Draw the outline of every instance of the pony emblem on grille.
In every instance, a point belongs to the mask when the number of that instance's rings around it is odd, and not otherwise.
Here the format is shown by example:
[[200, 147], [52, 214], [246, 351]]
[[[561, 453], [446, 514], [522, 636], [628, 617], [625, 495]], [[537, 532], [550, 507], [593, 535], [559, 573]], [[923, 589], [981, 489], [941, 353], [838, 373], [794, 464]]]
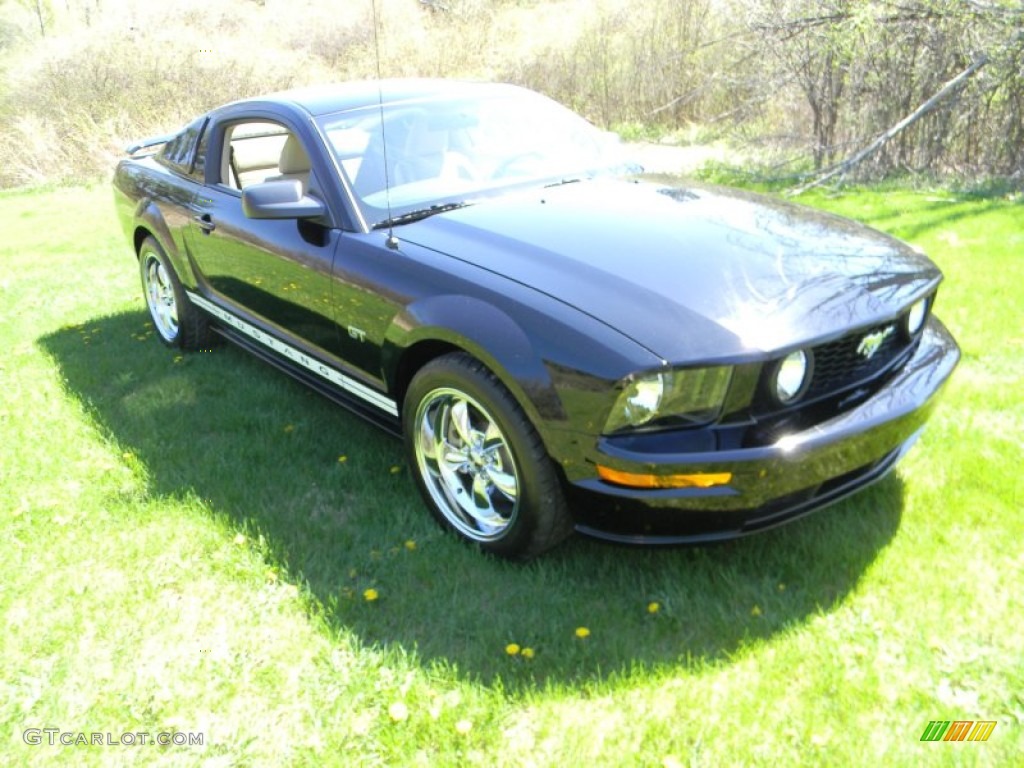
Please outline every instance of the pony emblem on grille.
[[863, 337], [858, 346], [856, 351], [866, 359], [869, 360], [875, 355], [884, 342], [895, 330], [895, 326], [891, 325], [885, 328], [873, 333], [867, 335]]

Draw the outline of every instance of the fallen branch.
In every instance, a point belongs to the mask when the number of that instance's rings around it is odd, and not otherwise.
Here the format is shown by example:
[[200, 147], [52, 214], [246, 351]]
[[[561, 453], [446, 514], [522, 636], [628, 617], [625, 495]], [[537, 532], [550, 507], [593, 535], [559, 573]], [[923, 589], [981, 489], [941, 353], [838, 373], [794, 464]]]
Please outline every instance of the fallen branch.
[[817, 187], [838, 176], [844, 176], [852, 169], [879, 150], [893, 138], [930, 112], [950, 95], [961, 88], [969, 78], [989, 62], [989, 57], [983, 53], [977, 56], [967, 68], [950, 80], [937, 92], [910, 114], [884, 132], [867, 146], [846, 159], [828, 169], [814, 180], [790, 192], [790, 196], [797, 196], [813, 188]]

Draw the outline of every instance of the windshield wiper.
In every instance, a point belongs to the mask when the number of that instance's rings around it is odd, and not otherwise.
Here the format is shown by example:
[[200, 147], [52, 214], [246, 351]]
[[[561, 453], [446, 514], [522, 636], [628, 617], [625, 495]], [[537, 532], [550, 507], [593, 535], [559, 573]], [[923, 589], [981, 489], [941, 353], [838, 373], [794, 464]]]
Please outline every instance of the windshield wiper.
[[569, 184], [582, 182], [586, 178], [591, 178], [589, 177], [576, 176], [572, 177], [567, 177], [544, 185], [544, 188], [550, 188]]
[[435, 204], [423, 209], [418, 209], [389, 218], [374, 224], [373, 229], [379, 229], [406, 224], [421, 220], [437, 214], [458, 209], [470, 205], [470, 203], [464, 202], [450, 202], [452, 203]]

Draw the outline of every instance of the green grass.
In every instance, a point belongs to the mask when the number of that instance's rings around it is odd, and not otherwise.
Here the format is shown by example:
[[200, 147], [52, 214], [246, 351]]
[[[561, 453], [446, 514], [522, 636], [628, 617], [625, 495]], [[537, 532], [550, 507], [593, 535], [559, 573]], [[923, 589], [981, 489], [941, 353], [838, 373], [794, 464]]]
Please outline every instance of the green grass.
[[[101, 187], [0, 194], [0, 382], [0, 542], [0, 612], [5, 630], [0, 641], [0, 762], [9, 765], [687, 765], [1010, 765], [1024, 752], [1024, 518], [1024, 258], [1024, 209], [1019, 201], [894, 191], [862, 191], [809, 201], [873, 223], [925, 248], [947, 273], [937, 310], [960, 340], [965, 355], [926, 434], [893, 476], [850, 500], [777, 531], [722, 546], [667, 550], [622, 549], [578, 538], [526, 567], [487, 559], [438, 532], [413, 490], [397, 443], [231, 346], [185, 357], [159, 346], [148, 328], [131, 256], [112, 217], [109, 190]], [[26, 746], [23, 730], [47, 726], [70, 732], [203, 732], [202, 746]], [[988, 743], [924, 744], [918, 739], [931, 719], [998, 720]], [[506, 654], [509, 642], [535, 650], [533, 659]], [[395, 721], [388, 710], [404, 703], [408, 717]]]

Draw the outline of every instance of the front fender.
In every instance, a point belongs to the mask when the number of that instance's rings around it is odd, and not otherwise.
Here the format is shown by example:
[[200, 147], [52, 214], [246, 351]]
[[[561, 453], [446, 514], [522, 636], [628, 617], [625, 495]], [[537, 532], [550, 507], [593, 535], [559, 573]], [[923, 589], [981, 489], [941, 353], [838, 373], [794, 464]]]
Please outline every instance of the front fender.
[[479, 360], [496, 375], [525, 409], [530, 420], [536, 425], [548, 420], [565, 420], [566, 414], [548, 371], [527, 333], [504, 311], [480, 299], [463, 295], [441, 295], [424, 298], [411, 304], [394, 318], [385, 335], [382, 351], [382, 363], [384, 374], [390, 386], [394, 387], [405, 355], [419, 344], [445, 344], [461, 349]]

